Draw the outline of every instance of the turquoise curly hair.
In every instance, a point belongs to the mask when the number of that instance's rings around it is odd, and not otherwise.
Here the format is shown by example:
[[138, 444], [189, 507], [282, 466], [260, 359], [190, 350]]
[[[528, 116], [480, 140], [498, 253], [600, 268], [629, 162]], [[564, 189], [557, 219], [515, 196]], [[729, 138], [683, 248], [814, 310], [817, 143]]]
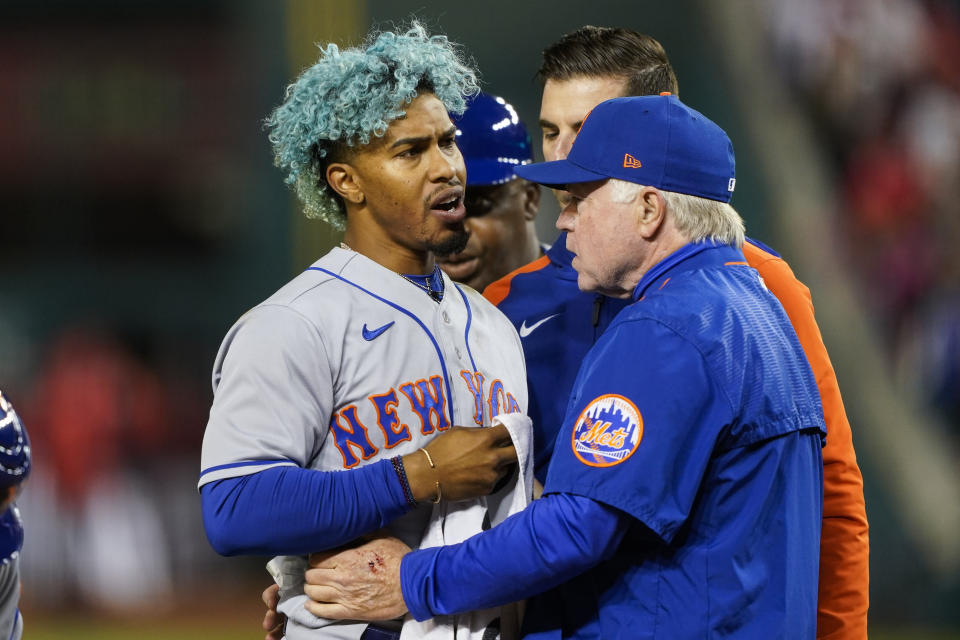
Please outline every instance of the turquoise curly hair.
[[275, 164], [286, 173], [286, 182], [295, 186], [308, 218], [320, 218], [337, 228], [344, 227], [345, 209], [341, 199], [325, 181], [326, 166], [346, 147], [369, 144], [371, 136], [382, 137], [391, 122], [404, 114], [404, 108], [422, 91], [432, 92], [452, 114], [461, 114], [465, 109], [465, 97], [479, 92], [476, 73], [463, 58], [457, 46], [442, 35], [431, 35], [415, 20], [403, 34], [386, 31], [371, 33], [363, 46], [342, 51], [333, 43], [322, 49], [319, 60], [306, 70], [287, 88], [284, 102], [265, 119], [275, 156]]

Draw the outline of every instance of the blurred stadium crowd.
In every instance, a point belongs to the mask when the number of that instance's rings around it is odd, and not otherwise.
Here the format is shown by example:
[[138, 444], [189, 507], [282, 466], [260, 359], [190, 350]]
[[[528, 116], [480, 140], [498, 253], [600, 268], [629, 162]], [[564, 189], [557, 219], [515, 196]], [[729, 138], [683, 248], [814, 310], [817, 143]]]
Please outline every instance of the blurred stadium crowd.
[[834, 165], [829, 172], [838, 177], [836, 211], [842, 212], [838, 224], [852, 269], [885, 341], [891, 364], [902, 384], [911, 385], [943, 415], [954, 436], [960, 437], [960, 254], [956, 249], [960, 241], [960, 13], [956, 4], [939, 0], [813, 0], [802, 2], [774, 0], [765, 4], [770, 44], [783, 76], [814, 122], [822, 145]]
[[83, 326], [68, 327], [46, 348], [28, 396], [29, 427], [35, 450], [43, 461], [20, 501], [29, 523], [24, 555], [25, 597], [53, 598], [69, 610], [89, 607], [103, 612], [124, 613], [148, 607], [162, 610], [174, 603], [174, 582], [193, 579], [209, 568], [196, 499], [190, 478], [195, 477], [199, 443], [197, 428], [204, 423], [208, 399], [196, 380], [162, 358], [145, 358], [120, 336]]

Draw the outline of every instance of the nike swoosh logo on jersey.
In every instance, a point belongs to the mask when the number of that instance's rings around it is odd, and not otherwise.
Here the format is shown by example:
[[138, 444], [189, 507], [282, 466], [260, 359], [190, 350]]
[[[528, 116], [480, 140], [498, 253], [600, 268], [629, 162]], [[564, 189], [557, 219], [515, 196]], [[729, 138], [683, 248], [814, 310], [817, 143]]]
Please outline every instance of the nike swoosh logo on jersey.
[[519, 330], [519, 335], [522, 339], [529, 335], [540, 326], [549, 320], [559, 315], [560, 314], [553, 314], [542, 319], [532, 325], [528, 326], [526, 324], [526, 320], [524, 320]]
[[391, 327], [396, 321], [392, 321], [376, 329], [369, 331], [365, 323], [363, 327], [362, 332], [363, 338], [368, 341], [372, 341], [378, 337]]

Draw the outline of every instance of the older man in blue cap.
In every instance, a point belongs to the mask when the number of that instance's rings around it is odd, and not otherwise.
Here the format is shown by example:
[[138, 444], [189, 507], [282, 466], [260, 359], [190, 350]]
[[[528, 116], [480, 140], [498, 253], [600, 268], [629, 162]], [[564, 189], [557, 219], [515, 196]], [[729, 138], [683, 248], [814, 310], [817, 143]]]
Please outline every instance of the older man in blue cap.
[[528, 598], [560, 584], [549, 603], [532, 602], [525, 624], [527, 638], [815, 638], [824, 421], [813, 375], [783, 309], [743, 258], [743, 223], [729, 202], [735, 183], [733, 148], [724, 130], [671, 95], [613, 99], [597, 106], [585, 121], [567, 159], [518, 169], [518, 173], [535, 182], [565, 188], [573, 195], [556, 225], [567, 233], [580, 288], [632, 300], [588, 353], [578, 374], [549, 469], [543, 498], [498, 526], [457, 545], [410, 552], [373, 574], [367, 563], [382, 556], [375, 543], [327, 557], [308, 572], [307, 592], [318, 615], [359, 619], [408, 611], [418, 619]]
[[469, 100], [466, 112], [452, 119], [457, 127], [456, 142], [464, 158], [467, 173], [464, 203], [466, 210], [465, 225], [470, 235], [465, 248], [458, 253], [437, 257], [438, 264], [452, 279], [482, 291], [487, 285], [508, 273], [540, 257], [542, 250], [537, 238], [534, 221], [539, 208], [540, 192], [538, 185], [518, 177], [515, 172], [516, 167], [532, 162], [532, 148], [529, 135], [513, 106], [501, 97], [481, 92]]

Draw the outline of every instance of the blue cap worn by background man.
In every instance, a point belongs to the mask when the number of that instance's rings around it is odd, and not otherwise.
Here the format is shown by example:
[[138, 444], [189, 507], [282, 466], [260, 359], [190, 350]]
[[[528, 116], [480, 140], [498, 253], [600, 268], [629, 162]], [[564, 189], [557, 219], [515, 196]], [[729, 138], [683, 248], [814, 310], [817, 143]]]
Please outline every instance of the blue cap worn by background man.
[[614, 98], [596, 106], [585, 119], [566, 159], [518, 168], [515, 173], [531, 181], [555, 187], [613, 178], [670, 191], [726, 202], [730, 202], [735, 184], [735, 164], [732, 143], [724, 131], [716, 124], [672, 95]]
[[28, 475], [31, 467], [31, 452], [29, 440], [25, 429], [12, 405], [0, 390], [0, 489], [20, 484]]
[[532, 162], [533, 157], [530, 137], [513, 106], [500, 97], [481, 92], [468, 100], [466, 111], [461, 116], [452, 115], [453, 122], [457, 126], [456, 141], [465, 161], [467, 172], [467, 186], [481, 186], [502, 184], [515, 178], [514, 168]]
[[[30, 442], [23, 424], [13, 406], [0, 390], [0, 495], [0, 551], [0, 585], [5, 584], [7, 579], [8, 565], [17, 558], [24, 541], [23, 529], [19, 512], [14, 502], [20, 486], [30, 473], [32, 460]], [[6, 631], [10, 622], [8, 618], [11, 612], [7, 599], [17, 597], [9, 590], [5, 590], [0, 586], [0, 629]]]

